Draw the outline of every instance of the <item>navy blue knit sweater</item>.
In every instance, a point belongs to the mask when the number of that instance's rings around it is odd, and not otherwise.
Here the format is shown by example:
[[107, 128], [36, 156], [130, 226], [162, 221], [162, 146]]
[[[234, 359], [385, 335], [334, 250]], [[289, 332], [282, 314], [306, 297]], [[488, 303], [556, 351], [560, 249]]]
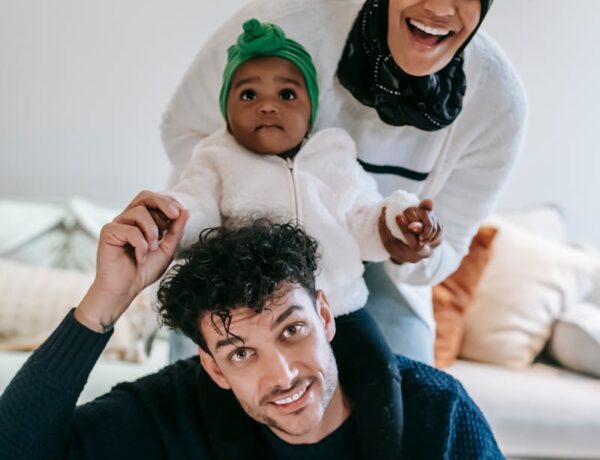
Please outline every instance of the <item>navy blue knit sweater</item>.
[[[76, 402], [94, 365], [111, 335], [94, 333], [78, 323], [70, 313], [50, 337], [27, 361], [0, 398], [0, 458], [5, 459], [149, 459], [241, 459], [248, 460], [264, 458], [266, 446], [264, 435], [258, 425], [244, 413], [232, 393], [218, 388], [203, 371], [196, 358], [178, 362], [157, 373], [131, 383], [120, 383], [107, 394], [87, 404], [76, 407]], [[459, 383], [449, 375], [403, 357], [397, 357], [404, 407], [404, 426], [402, 459], [444, 460], [503, 459], [485, 418]], [[375, 458], [363, 451], [360, 458]], [[366, 434], [359, 432], [359, 445]], [[353, 417], [358, 419], [362, 415], [355, 410]]]

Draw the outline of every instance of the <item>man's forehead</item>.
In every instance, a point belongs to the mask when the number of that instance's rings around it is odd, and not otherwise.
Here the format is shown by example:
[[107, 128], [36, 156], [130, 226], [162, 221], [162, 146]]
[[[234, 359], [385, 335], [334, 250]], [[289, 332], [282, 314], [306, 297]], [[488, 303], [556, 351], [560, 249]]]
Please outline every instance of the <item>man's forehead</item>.
[[[290, 316], [297, 314], [305, 314], [308, 309], [312, 306], [312, 301], [305, 289], [294, 286], [288, 288], [280, 291], [266, 302], [262, 310], [258, 312], [246, 305], [241, 305], [229, 310], [230, 318], [228, 328], [230, 332], [237, 336], [236, 329], [245, 328], [248, 326], [265, 327], [268, 329], [272, 329]], [[203, 334], [208, 342], [212, 336], [215, 342], [227, 335], [224, 329], [224, 325], [220, 315], [212, 312], [205, 312], [201, 318], [200, 326]]]

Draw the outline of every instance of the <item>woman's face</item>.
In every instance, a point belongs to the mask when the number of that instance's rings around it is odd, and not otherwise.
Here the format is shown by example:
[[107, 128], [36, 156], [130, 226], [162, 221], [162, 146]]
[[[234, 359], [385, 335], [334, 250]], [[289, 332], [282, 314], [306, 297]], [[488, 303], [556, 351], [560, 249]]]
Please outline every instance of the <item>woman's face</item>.
[[399, 67], [410, 75], [419, 76], [429, 75], [438, 71], [446, 66], [478, 25], [481, 13], [481, 0], [389, 0], [388, 21], [388, 46], [394, 60]]

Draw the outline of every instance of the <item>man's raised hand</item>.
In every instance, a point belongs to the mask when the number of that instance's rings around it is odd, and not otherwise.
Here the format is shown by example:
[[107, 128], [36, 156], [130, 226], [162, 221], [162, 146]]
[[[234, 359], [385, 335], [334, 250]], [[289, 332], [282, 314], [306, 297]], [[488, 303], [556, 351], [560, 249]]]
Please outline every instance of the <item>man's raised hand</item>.
[[168, 196], [150, 192], [141, 192], [113, 221], [102, 228], [98, 248], [96, 277], [90, 289], [81, 303], [75, 311], [76, 319], [89, 328], [98, 332], [104, 332], [111, 328], [137, 295], [146, 287], [159, 279], [170, 263], [183, 232], [189, 213], [175, 200]]

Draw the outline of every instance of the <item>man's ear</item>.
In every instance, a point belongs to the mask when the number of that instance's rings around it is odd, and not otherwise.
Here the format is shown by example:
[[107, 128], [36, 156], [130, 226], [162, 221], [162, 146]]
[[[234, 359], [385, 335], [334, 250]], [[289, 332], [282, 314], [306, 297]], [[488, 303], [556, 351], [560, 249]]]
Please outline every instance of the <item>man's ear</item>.
[[328, 302], [327, 298], [322, 290], [317, 290], [317, 294], [316, 303], [317, 311], [324, 325], [326, 337], [329, 342], [333, 340], [336, 332], [336, 328], [335, 321]]
[[220, 369], [213, 356], [204, 350], [200, 347], [198, 347], [198, 353], [200, 360], [202, 366], [216, 384], [223, 389], [227, 390], [232, 389], [223, 375]]

